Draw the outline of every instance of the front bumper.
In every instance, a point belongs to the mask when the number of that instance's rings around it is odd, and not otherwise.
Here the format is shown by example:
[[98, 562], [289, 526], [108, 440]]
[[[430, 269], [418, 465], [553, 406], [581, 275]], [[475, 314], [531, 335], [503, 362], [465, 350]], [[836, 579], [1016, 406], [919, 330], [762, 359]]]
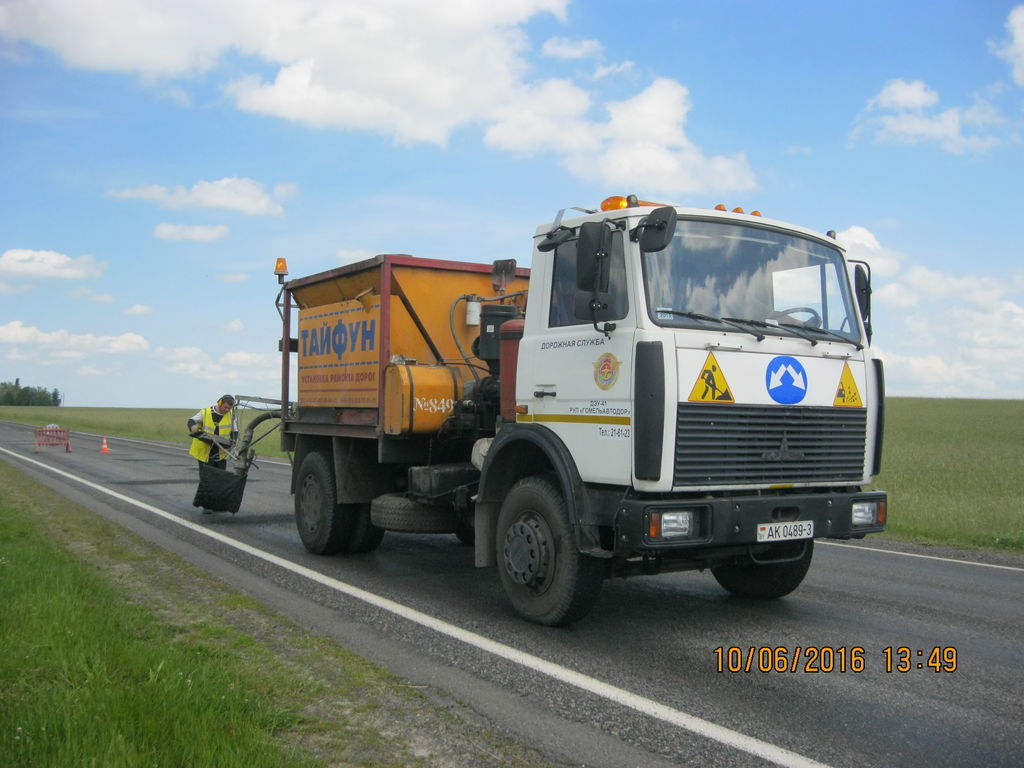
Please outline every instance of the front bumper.
[[[647, 554], [679, 552], [758, 544], [757, 529], [760, 524], [802, 521], [814, 521], [814, 538], [850, 539], [886, 530], [887, 493], [883, 491], [829, 492], [699, 498], [629, 498], [620, 500], [615, 520], [615, 543], [613, 556], [626, 557]], [[655, 536], [652, 530], [652, 516], [670, 514], [679, 511], [693, 511], [692, 526], [687, 537]], [[853, 525], [854, 503], [862, 511], [865, 503], [881, 512], [871, 524]]]

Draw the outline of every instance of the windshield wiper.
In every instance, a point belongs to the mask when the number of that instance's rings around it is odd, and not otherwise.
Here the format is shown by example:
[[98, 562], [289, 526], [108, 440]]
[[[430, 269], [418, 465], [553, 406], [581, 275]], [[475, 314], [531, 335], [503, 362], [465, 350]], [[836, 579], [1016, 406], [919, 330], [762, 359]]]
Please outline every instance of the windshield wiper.
[[809, 341], [812, 346], [816, 346], [819, 341], [812, 336], [808, 335], [804, 332], [806, 329], [804, 325], [791, 323], [777, 323], [776, 326], [785, 329], [794, 335]]
[[748, 325], [761, 326], [755, 321], [738, 320], [730, 318], [719, 318], [695, 312], [688, 312], [669, 309], [658, 309], [657, 313], [665, 313], [677, 316], [708, 322], [727, 324], [752, 335], [759, 341], [763, 341], [766, 336], [746, 326]]
[[[791, 324], [792, 323], [780, 323], [779, 325], [788, 329], [798, 328], [801, 330], [824, 335], [839, 341], [853, 345], [859, 351], [863, 349], [863, 345], [856, 341], [828, 329]], [[798, 333], [797, 335], [803, 335]]]

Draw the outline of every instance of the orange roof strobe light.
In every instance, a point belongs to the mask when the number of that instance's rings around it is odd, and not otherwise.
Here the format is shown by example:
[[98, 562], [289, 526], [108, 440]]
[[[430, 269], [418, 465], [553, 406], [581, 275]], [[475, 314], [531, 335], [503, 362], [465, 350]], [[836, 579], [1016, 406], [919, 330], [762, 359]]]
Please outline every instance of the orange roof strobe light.
[[639, 200], [636, 195], [630, 195], [628, 196], [611, 196], [603, 200], [600, 207], [602, 211], [616, 210], [634, 207], [649, 207], [660, 206], [664, 204], [649, 201]]
[[278, 278], [279, 283], [283, 284], [285, 276], [288, 274], [288, 270], [286, 258], [282, 257], [277, 257], [275, 264], [274, 273]]
[[[719, 203], [721, 204], [716, 205], [713, 210], [726, 212], [728, 209], [726, 205]], [[749, 213], [749, 215], [754, 216], [761, 217], [762, 213], [758, 210], [754, 210]], [[732, 210], [733, 213], [745, 213], [744, 209], [740, 207], [737, 207]]]

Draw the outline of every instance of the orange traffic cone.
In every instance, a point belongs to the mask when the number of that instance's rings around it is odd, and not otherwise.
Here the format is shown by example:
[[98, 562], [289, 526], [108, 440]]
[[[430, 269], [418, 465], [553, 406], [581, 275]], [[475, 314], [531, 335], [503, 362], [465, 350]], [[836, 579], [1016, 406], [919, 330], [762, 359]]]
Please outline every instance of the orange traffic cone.
[[102, 444], [100, 452], [104, 454], [110, 453], [110, 449], [109, 449], [106, 436], [102, 439]]

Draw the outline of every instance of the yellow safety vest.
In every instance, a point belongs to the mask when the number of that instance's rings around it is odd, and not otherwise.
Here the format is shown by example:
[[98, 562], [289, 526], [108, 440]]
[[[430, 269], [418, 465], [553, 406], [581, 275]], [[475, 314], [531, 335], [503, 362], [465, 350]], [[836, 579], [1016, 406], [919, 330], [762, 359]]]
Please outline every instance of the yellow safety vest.
[[[202, 432], [212, 435], [224, 435], [229, 437], [234, 431], [234, 410], [222, 415], [220, 423], [213, 422], [213, 407], [208, 407], [202, 410]], [[211, 445], [197, 438], [192, 438], [189, 454], [202, 462], [207, 462], [212, 449]]]

